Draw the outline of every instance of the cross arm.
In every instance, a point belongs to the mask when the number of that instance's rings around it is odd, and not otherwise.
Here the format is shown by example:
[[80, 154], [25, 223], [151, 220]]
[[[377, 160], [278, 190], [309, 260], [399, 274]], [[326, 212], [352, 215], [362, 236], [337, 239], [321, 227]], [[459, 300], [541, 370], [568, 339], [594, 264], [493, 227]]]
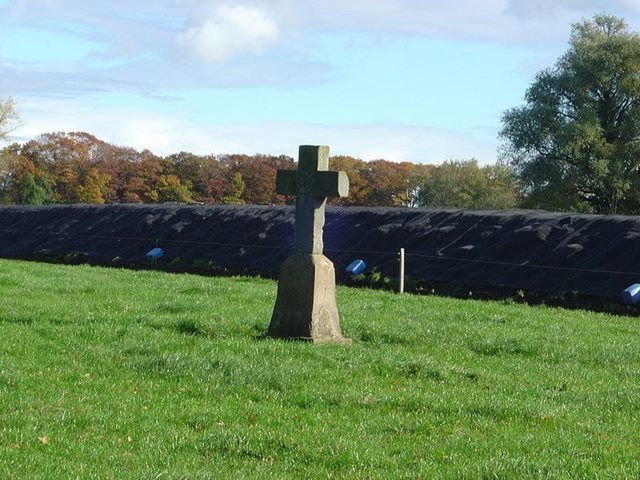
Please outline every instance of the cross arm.
[[314, 195], [324, 197], [344, 197], [348, 196], [349, 188], [349, 181], [345, 171], [322, 171], [316, 173], [313, 189]]
[[276, 174], [276, 193], [284, 195], [296, 195], [299, 193], [298, 182], [298, 174], [297, 170], [278, 170]]
[[[349, 181], [345, 172], [341, 171], [321, 171], [313, 173], [311, 191], [314, 196], [319, 197], [344, 197], [348, 196], [349, 188]], [[301, 184], [301, 177], [299, 171], [295, 170], [278, 170], [276, 176], [276, 193], [284, 195], [298, 195], [304, 193]], [[308, 192], [307, 187], [303, 188]]]

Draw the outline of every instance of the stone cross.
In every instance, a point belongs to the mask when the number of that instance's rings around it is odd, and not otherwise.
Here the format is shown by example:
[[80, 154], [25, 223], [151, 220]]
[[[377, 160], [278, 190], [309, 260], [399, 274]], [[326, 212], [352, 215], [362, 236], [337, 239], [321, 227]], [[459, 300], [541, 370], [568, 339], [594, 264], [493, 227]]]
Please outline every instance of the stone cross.
[[341, 333], [335, 295], [335, 272], [332, 262], [323, 255], [323, 230], [325, 218], [325, 208], [327, 197], [334, 196], [344, 197], [348, 195], [349, 184], [346, 172], [328, 171], [329, 146], [300, 146], [298, 170], [278, 170], [276, 180], [276, 193], [296, 196], [294, 252], [282, 265], [276, 302], [268, 332], [272, 337], [308, 340], [316, 342], [346, 342]]

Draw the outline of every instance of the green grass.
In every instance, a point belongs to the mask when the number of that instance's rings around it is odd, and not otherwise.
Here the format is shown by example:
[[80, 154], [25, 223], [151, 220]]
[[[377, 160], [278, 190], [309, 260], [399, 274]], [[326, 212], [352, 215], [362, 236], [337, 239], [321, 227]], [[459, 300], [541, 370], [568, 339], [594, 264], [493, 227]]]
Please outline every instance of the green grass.
[[61, 266], [2, 260], [0, 264], [0, 478], [56, 479], [85, 478], [143, 479], [302, 478], [498, 478], [640, 478], [640, 329], [635, 318], [494, 302], [465, 301], [428, 296], [398, 296], [387, 292], [338, 288], [344, 334], [355, 341], [352, 346], [328, 346], [260, 339], [268, 324], [277, 289], [275, 282], [245, 278], [217, 278], [76, 266]]

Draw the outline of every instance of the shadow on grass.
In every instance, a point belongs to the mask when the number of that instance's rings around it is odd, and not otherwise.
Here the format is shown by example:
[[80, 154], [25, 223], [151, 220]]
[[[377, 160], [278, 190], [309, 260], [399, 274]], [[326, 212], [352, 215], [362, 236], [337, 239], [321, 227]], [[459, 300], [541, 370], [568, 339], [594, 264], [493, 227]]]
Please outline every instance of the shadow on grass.
[[37, 319], [31, 316], [17, 316], [19, 317], [4, 318], [0, 318], [0, 323], [12, 324], [25, 325], [31, 325], [35, 323]]

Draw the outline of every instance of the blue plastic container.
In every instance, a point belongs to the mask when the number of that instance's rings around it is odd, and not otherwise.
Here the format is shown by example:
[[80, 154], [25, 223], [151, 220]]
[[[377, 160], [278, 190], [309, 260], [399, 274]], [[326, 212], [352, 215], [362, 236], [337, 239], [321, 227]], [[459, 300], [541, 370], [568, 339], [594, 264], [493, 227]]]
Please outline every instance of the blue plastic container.
[[630, 305], [634, 305], [640, 302], [640, 284], [633, 284], [623, 291], [623, 300], [625, 304]]
[[153, 260], [161, 259], [164, 255], [164, 251], [160, 248], [156, 247], [146, 253], [145, 258]]
[[355, 259], [346, 269], [346, 270], [349, 274], [354, 275], [358, 275], [363, 272], [366, 268], [366, 264], [363, 260], [359, 259]]

